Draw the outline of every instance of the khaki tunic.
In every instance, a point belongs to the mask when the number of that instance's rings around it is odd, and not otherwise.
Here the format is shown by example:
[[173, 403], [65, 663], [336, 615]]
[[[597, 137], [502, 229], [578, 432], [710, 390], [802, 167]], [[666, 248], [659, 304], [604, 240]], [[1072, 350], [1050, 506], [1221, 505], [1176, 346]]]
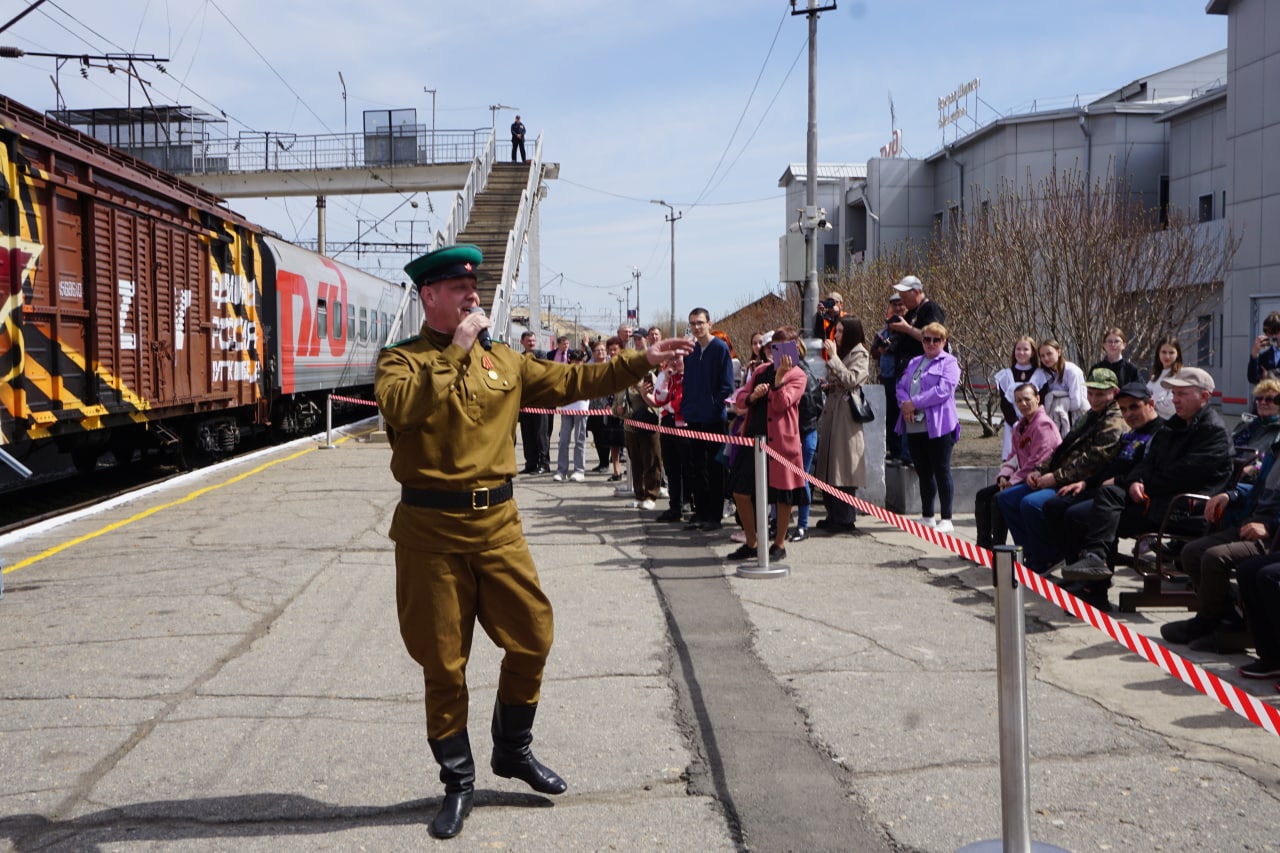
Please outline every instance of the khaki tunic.
[[[442, 510], [398, 504], [389, 534], [396, 543], [397, 599], [401, 632], [407, 650], [424, 669], [428, 736], [437, 739], [465, 730], [467, 718], [466, 666], [475, 622], [505, 651], [497, 696], [505, 704], [535, 703], [553, 636], [552, 607], [541, 590], [514, 499], [488, 509]], [[607, 363], [573, 366], [521, 355], [497, 342], [489, 353], [476, 344], [469, 353], [452, 344], [452, 338], [424, 326], [419, 336], [384, 349], [379, 356], [374, 389], [392, 448], [391, 470], [398, 483], [421, 490], [464, 491], [501, 486], [517, 474], [514, 440], [520, 406], [551, 406], [612, 393], [636, 382], [651, 368], [643, 352], [624, 352]]]
[[812, 475], [834, 486], [863, 488], [866, 484], [865, 453], [863, 425], [852, 418], [847, 400], [848, 392], [861, 386], [869, 379], [869, 353], [860, 343], [849, 351], [842, 361], [831, 359], [827, 364], [829, 379], [839, 383], [840, 387], [828, 392], [818, 426], [818, 443]]

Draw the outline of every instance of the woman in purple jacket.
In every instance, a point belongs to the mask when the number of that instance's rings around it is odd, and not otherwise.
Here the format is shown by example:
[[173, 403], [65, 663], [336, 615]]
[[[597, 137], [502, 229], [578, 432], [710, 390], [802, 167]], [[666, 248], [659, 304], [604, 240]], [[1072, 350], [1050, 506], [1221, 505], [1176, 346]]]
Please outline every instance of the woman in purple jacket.
[[1019, 417], [1012, 430], [1010, 455], [1004, 460], [994, 483], [978, 491], [975, 498], [975, 519], [977, 527], [977, 545], [989, 549], [1006, 542], [1008, 530], [996, 501], [997, 495], [1006, 488], [1021, 483], [1036, 467], [1047, 459], [1062, 441], [1057, 427], [1042, 405], [1039, 391], [1034, 383], [1026, 382], [1014, 388], [1013, 398]]
[[[941, 323], [930, 323], [921, 330], [924, 353], [912, 359], [898, 380], [897, 391], [900, 411], [895, 430], [906, 438], [918, 477], [922, 511], [921, 524], [946, 532], [953, 532], [952, 509], [954, 486], [950, 468], [953, 446], [959, 435], [959, 423], [955, 400], [960, 374], [957, 360], [946, 350], [947, 330]], [[934, 523], [934, 497], [940, 501], [941, 520]]]

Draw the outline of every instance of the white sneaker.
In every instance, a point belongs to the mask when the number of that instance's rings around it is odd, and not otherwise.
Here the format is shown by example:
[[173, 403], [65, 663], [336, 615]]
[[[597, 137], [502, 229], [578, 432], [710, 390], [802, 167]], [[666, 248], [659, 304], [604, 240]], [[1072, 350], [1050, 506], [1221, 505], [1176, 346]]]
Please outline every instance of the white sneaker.
[[639, 508], [646, 510], [652, 510], [656, 508], [656, 502], [651, 499], [643, 499], [639, 504]]
[[554, 482], [564, 482], [566, 477], [562, 474], [557, 472], [552, 478]]
[[580, 471], [575, 471], [570, 475], [569, 479], [574, 482], [585, 482], [585, 476], [584, 472]]
[[926, 527], [933, 528], [936, 526], [934, 517], [930, 516], [931, 517], [922, 517], [917, 520], [919, 524]]
[[669, 491], [667, 487], [663, 486], [659, 490], [659, 497], [664, 498], [669, 498]]
[[641, 504], [641, 501], [632, 499], [628, 505], [630, 508], [640, 508]]
[[951, 519], [941, 519], [935, 524], [935, 529], [940, 532], [950, 533], [954, 531], [954, 526]]

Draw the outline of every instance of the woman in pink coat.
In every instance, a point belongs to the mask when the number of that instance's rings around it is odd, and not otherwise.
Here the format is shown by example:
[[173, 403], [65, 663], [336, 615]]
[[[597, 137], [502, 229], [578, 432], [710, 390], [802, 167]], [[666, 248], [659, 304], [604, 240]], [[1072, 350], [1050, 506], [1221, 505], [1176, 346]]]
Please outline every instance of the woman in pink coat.
[[1058, 428], [1042, 404], [1039, 391], [1033, 383], [1027, 382], [1016, 387], [1013, 392], [1013, 402], [1020, 416], [1012, 430], [1012, 452], [1004, 461], [994, 484], [979, 490], [975, 497], [975, 518], [977, 529], [977, 545], [988, 549], [1005, 543], [1008, 531], [996, 501], [1000, 491], [1023, 482], [1027, 476], [1049, 457], [1062, 441]]
[[[810, 499], [802, 475], [802, 452], [799, 428], [798, 405], [806, 387], [806, 376], [789, 355], [781, 355], [776, 365], [771, 362], [763, 363], [749, 375], [733, 399], [734, 411], [747, 419], [746, 435], [766, 435], [769, 446], [794, 465], [795, 472], [770, 456], [768, 463], [768, 501], [776, 505], [776, 536], [769, 552], [770, 560], [781, 560], [787, 555], [784, 546], [792, 506], [808, 504]], [[755, 479], [754, 451], [740, 446], [732, 464], [729, 482], [745, 537], [745, 543], [729, 555], [730, 560], [755, 560], [759, 551], [754, 509]], [[797, 340], [794, 328], [785, 326], [774, 331], [768, 350], [775, 344]]]

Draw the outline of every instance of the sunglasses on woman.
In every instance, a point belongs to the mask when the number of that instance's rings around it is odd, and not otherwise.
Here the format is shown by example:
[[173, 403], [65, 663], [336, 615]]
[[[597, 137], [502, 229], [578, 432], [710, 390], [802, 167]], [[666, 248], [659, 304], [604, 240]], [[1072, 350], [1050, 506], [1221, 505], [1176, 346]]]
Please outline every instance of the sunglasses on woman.
[[927, 343], [941, 343], [945, 341], [945, 338], [941, 337], [926, 336], [922, 336], [922, 342]]

